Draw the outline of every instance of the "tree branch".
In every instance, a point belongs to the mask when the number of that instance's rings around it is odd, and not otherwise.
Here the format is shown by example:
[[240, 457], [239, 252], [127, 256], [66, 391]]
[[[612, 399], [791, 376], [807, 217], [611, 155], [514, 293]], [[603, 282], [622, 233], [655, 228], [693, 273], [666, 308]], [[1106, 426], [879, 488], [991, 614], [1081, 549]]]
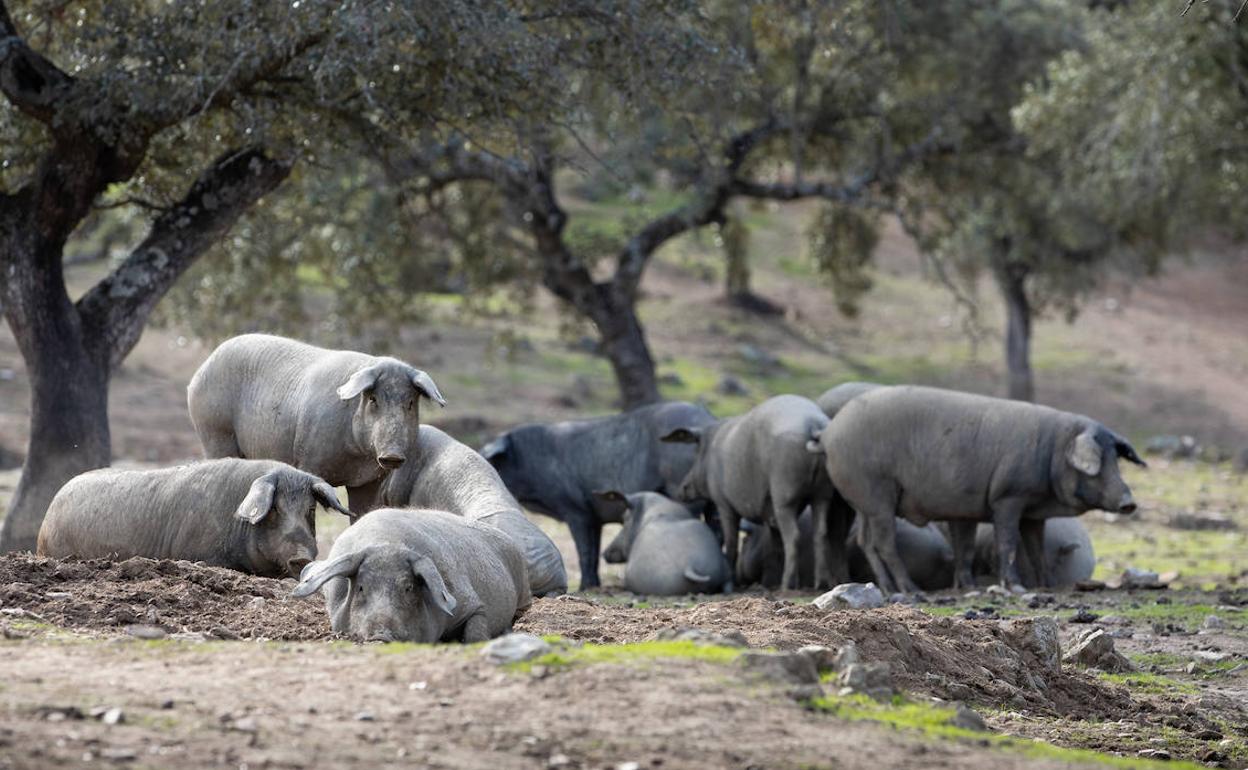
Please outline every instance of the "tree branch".
[[11, 103], [28, 115], [46, 124], [51, 124], [56, 113], [59, 101], [72, 86], [74, 80], [44, 57], [30, 48], [20, 36], [4, 2], [0, 0], [0, 88]]
[[77, 308], [87, 328], [96, 336], [111, 366], [118, 366], [137, 341], [149, 315], [159, 300], [188, 267], [209, 247], [221, 239], [240, 217], [263, 196], [276, 188], [290, 173], [292, 165], [289, 161], [270, 158], [259, 148], [245, 148], [223, 156], [203, 173], [180, 202], [154, 222], [147, 237], [111, 274], [101, 281], [77, 302]]

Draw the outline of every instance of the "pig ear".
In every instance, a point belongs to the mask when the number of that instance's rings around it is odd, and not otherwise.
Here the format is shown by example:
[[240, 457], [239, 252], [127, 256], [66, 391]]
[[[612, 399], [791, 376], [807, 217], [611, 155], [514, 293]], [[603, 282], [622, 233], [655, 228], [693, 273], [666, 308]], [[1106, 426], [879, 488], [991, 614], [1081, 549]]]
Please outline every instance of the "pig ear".
[[1115, 435], [1115, 450], [1118, 456], [1142, 467], [1148, 467], [1146, 462], [1141, 458], [1130, 444], [1123, 437]]
[[661, 437], [660, 441], [672, 443], [686, 443], [695, 444], [699, 443], [702, 437], [702, 428], [682, 428], [676, 429]]
[[423, 580], [428, 588], [434, 603], [441, 611], [448, 615], [452, 615], [458, 603], [455, 597], [451, 595], [441, 575], [436, 566], [428, 556], [419, 556], [411, 559], [411, 565], [414, 575]]
[[411, 381], [415, 388], [419, 391], [426, 397], [435, 402], [441, 407], [446, 407], [446, 401], [440, 392], [435, 382], [427, 372], [417, 369], [412, 369], [410, 375]]
[[629, 502], [626, 496], [617, 490], [599, 490], [592, 493], [592, 506], [601, 518], [613, 521], [620, 521], [630, 508]]
[[1067, 454], [1067, 458], [1070, 464], [1081, 473], [1093, 477], [1099, 474], [1102, 462], [1102, 450], [1094, 435], [1093, 431], [1089, 429], [1078, 434], [1073, 441]]
[[265, 518], [273, 507], [273, 500], [276, 488], [276, 481], [274, 473], [267, 473], [252, 482], [248, 493], [233, 515], [251, 524], [257, 524]]
[[490, 460], [498, 456], [505, 454], [510, 448], [510, 437], [504, 434], [486, 444], [481, 450], [480, 453], [485, 459]]
[[351, 400], [366, 390], [374, 387], [381, 371], [375, 366], [368, 366], [357, 371], [343, 384], [337, 388], [336, 393], [341, 400]]
[[339, 577], [353, 577], [358, 571], [367, 553], [366, 549], [346, 554], [333, 560], [314, 561], [306, 565], [301, 572], [300, 581], [291, 593], [292, 597], [300, 598], [308, 596], [320, 589], [329, 580]]
[[326, 508], [334, 510], [345, 515], [354, 522], [358, 517], [350, 511], [347, 507], [343, 506], [334, 488], [326, 482], [322, 480], [317, 480], [312, 487], [312, 493], [316, 501]]

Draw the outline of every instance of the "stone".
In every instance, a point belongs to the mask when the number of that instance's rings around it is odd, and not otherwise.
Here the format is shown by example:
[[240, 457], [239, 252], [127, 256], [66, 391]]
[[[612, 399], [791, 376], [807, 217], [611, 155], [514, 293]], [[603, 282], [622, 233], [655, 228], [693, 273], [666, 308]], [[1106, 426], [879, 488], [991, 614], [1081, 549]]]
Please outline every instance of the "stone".
[[1059, 671], [1061, 663], [1061, 650], [1059, 630], [1056, 620], [1050, 616], [1006, 621], [1000, 625], [1009, 646], [1029, 654], [1035, 658], [1040, 667], [1050, 672]]
[[490, 662], [499, 665], [522, 662], [536, 658], [548, 653], [552, 650], [551, 645], [541, 638], [531, 634], [519, 633], [511, 633], [492, 640], [483, 647], [480, 654]]
[[1120, 580], [1121, 588], [1128, 589], [1134, 588], [1148, 589], [1165, 588], [1164, 584], [1160, 580], [1160, 576], [1157, 572], [1133, 567], [1128, 567], [1122, 574]]
[[1171, 756], [1169, 752], [1163, 749], [1142, 749], [1137, 752], [1138, 756], [1145, 758], [1163, 761], [1167, 761], [1171, 759]]
[[983, 732], [989, 731], [990, 729], [984, 719], [975, 711], [964, 704], [959, 703], [957, 707], [953, 723], [954, 726], [964, 729]]
[[891, 666], [884, 662], [874, 662], [872, 663], [854, 663], [847, 666], [841, 671], [838, 681], [841, 686], [840, 694], [850, 694], [859, 693], [880, 701], [888, 700], [896, 693], [893, 687]]
[[561, 768], [570, 766], [573, 762], [566, 754], [558, 753], [550, 756], [546, 763], [548, 768]]
[[371, 722], [376, 721], [376, 717], [372, 712], [366, 711], [360, 711], [355, 716], [355, 720], [360, 721]]
[[1101, 670], [1110, 673], [1120, 673], [1134, 671], [1136, 667], [1115, 649], [1113, 639], [1101, 629], [1092, 629], [1076, 638], [1072, 647], [1063, 658], [1064, 662], [1074, 663]]
[[107, 725], [115, 725], [125, 723], [125, 715], [123, 710], [117, 706], [106, 710], [100, 717], [101, 722]]
[[727, 396], [748, 396], [751, 391], [741, 380], [732, 375], [723, 375], [718, 382], [716, 386], [716, 391], [721, 394]]
[[1012, 595], [1010, 590], [999, 584], [992, 584], [985, 588], [985, 593], [991, 596], [997, 596], [1008, 597]]
[[1193, 657], [1200, 661], [1210, 663], [1215, 663], [1223, 661], [1231, 657], [1229, 653], [1207, 650], [1196, 650], [1191, 653]]
[[715, 632], [695, 627], [669, 627], [658, 631], [653, 638], [659, 641], [690, 641], [700, 645], [713, 645], [744, 648], [749, 645], [743, 633], [738, 630], [729, 630], [721, 632]]
[[623, 762], [615, 764], [615, 770], [641, 770], [641, 763], [634, 761], [630, 761], [628, 762]]
[[1107, 589], [1107, 584], [1100, 580], [1090, 579], [1088, 580], [1078, 581], [1074, 584], [1077, 591], [1088, 592], [1101, 591]]
[[151, 640], [164, 639], [167, 635], [164, 629], [158, 626], [141, 624], [127, 626], [126, 633], [130, 636], [138, 639], [147, 640]]
[[1194, 457], [1199, 450], [1199, 446], [1194, 437], [1187, 435], [1182, 436], [1174, 435], [1159, 435], [1149, 438], [1144, 445], [1144, 452], [1148, 454], [1154, 454], [1170, 459], [1184, 459]]
[[779, 358], [770, 352], [753, 344], [746, 343], [739, 346], [738, 351], [741, 358], [748, 363], [763, 370], [774, 370], [783, 368], [783, 364]]
[[1226, 628], [1226, 623], [1220, 616], [1211, 614], [1205, 617], [1200, 627], [1205, 630], [1220, 630]]
[[873, 583], [846, 583], [837, 586], [814, 600], [813, 604], [821, 610], [840, 609], [861, 609], [878, 608], [884, 606], [884, 596], [878, 587]]
[[1171, 528], [1192, 531], [1235, 531], [1238, 527], [1234, 520], [1224, 514], [1219, 513], [1183, 511], [1171, 514], [1168, 524]]
[[775, 653], [756, 651], [747, 651], [738, 658], [740, 664], [749, 674], [772, 682], [797, 685], [819, 684], [819, 673], [817, 667], [810, 657], [797, 653]]
[[1070, 617], [1069, 622], [1077, 624], [1087, 624], [1095, 621], [1101, 616], [1091, 612], [1085, 608], [1079, 608], [1074, 615]]
[[138, 756], [137, 752], [133, 749], [122, 747], [109, 747], [101, 750], [100, 753], [101, 758], [117, 762], [128, 762], [136, 760]]
[[815, 666], [817, 670], [822, 671], [837, 669], [836, 663], [838, 656], [838, 651], [828, 647], [820, 645], [808, 645], [800, 648], [797, 653], [808, 657]]

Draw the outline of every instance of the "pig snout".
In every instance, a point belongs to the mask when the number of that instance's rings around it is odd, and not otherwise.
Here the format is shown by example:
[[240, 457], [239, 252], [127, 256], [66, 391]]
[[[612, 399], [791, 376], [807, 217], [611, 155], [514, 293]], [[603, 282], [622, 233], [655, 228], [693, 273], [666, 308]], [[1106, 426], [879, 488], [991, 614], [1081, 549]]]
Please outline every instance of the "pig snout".
[[620, 549], [615, 547], [610, 547], [603, 552], [604, 561], [614, 564], [623, 563], [625, 559]]
[[302, 570], [313, 560], [304, 556], [297, 556], [290, 559], [286, 562], [286, 566], [287, 574], [297, 579], [300, 577]]
[[403, 454], [392, 451], [378, 454], [377, 460], [378, 464], [383, 468], [387, 470], [393, 470], [399, 467], [404, 463], [406, 458]]
[[1132, 514], [1137, 510], [1137, 506], [1131, 494], [1128, 492], [1122, 496], [1118, 506], [1118, 512], [1124, 514]]

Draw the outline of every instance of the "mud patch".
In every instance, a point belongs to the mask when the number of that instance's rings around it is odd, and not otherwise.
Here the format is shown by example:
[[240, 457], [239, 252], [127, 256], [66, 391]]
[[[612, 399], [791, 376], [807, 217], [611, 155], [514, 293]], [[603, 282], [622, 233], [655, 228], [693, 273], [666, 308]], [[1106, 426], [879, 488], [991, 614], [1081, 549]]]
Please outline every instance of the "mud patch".
[[908, 691], [998, 708], [1084, 719], [1102, 719], [1133, 706], [1129, 695], [1120, 689], [1108, 687], [1091, 676], [1058, 664], [1057, 624], [1045, 618], [1004, 621], [937, 618], [912, 608], [896, 605], [872, 611], [820, 611], [817, 607], [760, 597], [750, 597], [705, 603], [691, 608], [635, 608], [605, 605], [573, 596], [537, 600], [517, 624], [517, 630], [603, 643], [633, 642], [649, 639], [665, 628], [690, 626], [716, 632], [740, 631], [751, 646], [791, 650], [806, 645], [839, 646], [853, 640], [864, 660], [887, 662], [892, 668], [896, 685]]
[[170, 633], [195, 632], [220, 638], [262, 638], [286, 640], [310, 640], [331, 637], [328, 620], [321, 601], [288, 598], [295, 581], [259, 577], [191, 562], [133, 558], [119, 563], [106, 560], [62, 560], [12, 553], [0, 558], [0, 609], [17, 608], [30, 612], [52, 624], [73, 629], [120, 631], [134, 624], [158, 626]]

